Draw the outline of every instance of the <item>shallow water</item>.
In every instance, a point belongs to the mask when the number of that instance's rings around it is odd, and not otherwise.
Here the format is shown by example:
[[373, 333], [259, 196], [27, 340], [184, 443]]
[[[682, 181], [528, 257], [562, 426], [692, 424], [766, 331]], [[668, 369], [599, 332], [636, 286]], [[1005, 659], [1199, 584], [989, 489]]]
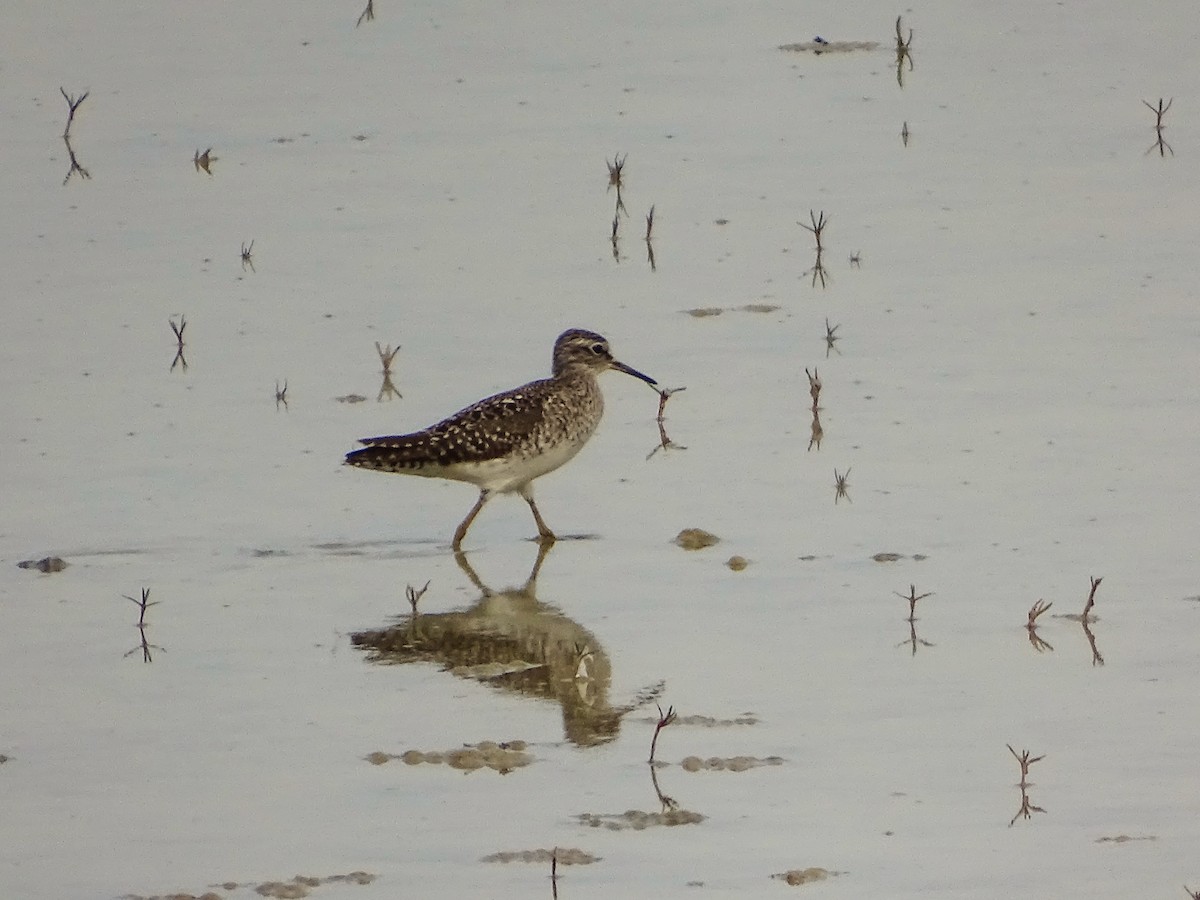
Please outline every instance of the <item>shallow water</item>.
[[[1195, 650], [1200, 416], [1194, 155], [1200, 14], [1191, 5], [1067, 7], [929, 4], [902, 11], [914, 41], [897, 77], [893, 13], [855, 2], [797, 13], [781, 4], [527, 5], [488, 13], [468, 4], [396, 5], [380, 1], [375, 20], [353, 27], [360, 9], [273, 3], [247, 10], [21, 7], [1, 37], [7, 329], [0, 333], [0, 469], [6, 494], [0, 528], [0, 895], [55, 899], [187, 892], [249, 897], [260, 882], [367, 872], [371, 883], [337, 880], [311, 887], [312, 897], [550, 896], [548, 848], [571, 848], [600, 861], [560, 867], [559, 896], [751, 896], [792, 890], [853, 897], [1171, 896], [1200, 887]], [[655, 397], [632, 379], [606, 375], [607, 418], [585, 453], [538, 485], [539, 508], [564, 539], [541, 562], [525, 503], [503, 497], [488, 505], [469, 534], [465, 570], [447, 545], [475, 497], [464, 485], [380, 476], [339, 466], [356, 437], [416, 429], [484, 395], [545, 374], [554, 336], [572, 325], [601, 330], [619, 358], [671, 386], [662, 450]], [[522, 741], [532, 761], [505, 773], [368, 756], [442, 752], [486, 741]], [[351, 635], [419, 624], [455, 637], [380, 665]], [[881, 48], [817, 56], [777, 49], [819, 36]], [[626, 153], [616, 259], [610, 237], [616, 198], [603, 163]], [[86, 97], [71, 127], [71, 149], [90, 177], [71, 171], [60, 87]], [[824, 288], [814, 277], [810, 212], [825, 213]], [[375, 343], [396, 346], [393, 397], [382, 399]], [[784, 760], [740, 771], [680, 763], [687, 758]], [[688, 552], [673, 541], [688, 526], [717, 534], [716, 546]], [[770, 876], [811, 867], [834, 874], [795, 889]], [[807, 370], [819, 372], [821, 441], [814, 444]], [[1160, 157], [1148, 108], [1173, 97]], [[1081, 612], [1092, 576], [1101, 577], [1090, 627], [1056, 615]], [[646, 766], [658, 705], [678, 711]], [[672, 809], [704, 820], [619, 830]], [[1007, 747], [1035, 756], [1023, 811], [1019, 767]], [[1032, 641], [1023, 624], [1037, 600], [1054, 603]], [[15, 565], [51, 554], [70, 564], [53, 575]], [[150, 664], [134, 627], [144, 587]], [[414, 624], [404, 590], [429, 583]], [[171, 369], [182, 315], [187, 367]], [[641, 235], [653, 205], [653, 270]], [[211, 146], [210, 175], [192, 163]]]

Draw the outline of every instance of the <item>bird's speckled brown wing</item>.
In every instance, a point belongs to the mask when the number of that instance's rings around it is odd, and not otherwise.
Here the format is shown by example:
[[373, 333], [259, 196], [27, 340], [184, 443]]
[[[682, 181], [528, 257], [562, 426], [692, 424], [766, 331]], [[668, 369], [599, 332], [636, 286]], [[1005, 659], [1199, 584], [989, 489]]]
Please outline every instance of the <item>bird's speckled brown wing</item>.
[[550, 394], [551, 380], [542, 380], [486, 398], [426, 429], [411, 434], [373, 437], [360, 440], [364, 447], [347, 454], [345, 463], [362, 468], [395, 472], [413, 472], [429, 466], [443, 467], [458, 464], [484, 462], [517, 454], [534, 440], [539, 427], [545, 420], [545, 400]]

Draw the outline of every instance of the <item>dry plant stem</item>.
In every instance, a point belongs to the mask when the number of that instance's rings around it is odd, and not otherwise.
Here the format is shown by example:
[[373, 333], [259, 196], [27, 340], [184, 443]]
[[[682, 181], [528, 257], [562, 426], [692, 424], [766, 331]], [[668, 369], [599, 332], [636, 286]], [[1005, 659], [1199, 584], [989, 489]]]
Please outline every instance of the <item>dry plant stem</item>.
[[1030, 751], [1024, 749], [1019, 755], [1010, 744], [1006, 744], [1010, 752], [1017, 761], [1020, 767], [1021, 775], [1021, 780], [1018, 785], [1022, 788], [1026, 788], [1030, 786], [1030, 782], [1028, 782], [1029, 768], [1035, 763], [1044, 759], [1045, 754], [1036, 757], [1032, 757]]
[[60, 85], [60, 91], [68, 104], [69, 109], [68, 116], [63, 135], [64, 138], [68, 138], [75, 115], [79, 107], [89, 95], [90, 91], [86, 91], [77, 97], [71, 97]]
[[646, 226], [645, 239], [648, 243], [652, 237], [652, 232], [654, 220], [655, 206], [652, 205], [646, 217]]
[[905, 595], [898, 592], [894, 592], [898, 596], [909, 601], [910, 617], [906, 620], [911, 623], [916, 621], [915, 614], [915, 606], [918, 601], [924, 599], [933, 594], [933, 592], [928, 592], [918, 595], [915, 593], [915, 585], [910, 585], [910, 593]]
[[356, 24], [356, 28], [360, 26], [364, 21], [373, 21], [375, 17], [373, 6], [373, 0], [368, 0], [367, 6], [357, 19]]
[[277, 409], [282, 405], [285, 409], [288, 407], [287, 394], [288, 384], [286, 378], [281, 386], [277, 379], [275, 386], [275, 398]]
[[1184, 885], [1183, 887], [1188, 896], [1194, 900], [1200, 900], [1200, 891], [1192, 891], [1188, 886]]
[[1091, 584], [1089, 593], [1081, 618], [1085, 623], [1088, 621], [1090, 612], [1094, 606], [1096, 591], [1103, 578], [1089, 576]]
[[819, 377], [819, 373], [816, 367], [810, 373], [806, 366], [805, 371], [809, 381], [810, 387], [810, 395], [812, 399], [812, 411], [816, 414], [819, 408], [819, 397], [822, 387], [822, 383]]
[[907, 121], [904, 120], [901, 133], [902, 142], [905, 147], [907, 147], [909, 142], [910, 132]]
[[377, 340], [375, 346], [382, 365], [382, 374], [387, 375], [391, 375], [391, 368], [393, 361], [401, 348], [399, 344], [393, 349], [390, 344], [382, 347]]
[[182, 371], [186, 372], [188, 367], [184, 352], [185, 344], [183, 335], [187, 324], [185, 316], [181, 315], [177, 326], [173, 319], [169, 319], [169, 324], [177, 340], [177, 348], [175, 357], [170, 367], [170, 371], [174, 371], [177, 365], [182, 366]]
[[834, 469], [835, 477], [835, 487], [836, 491], [835, 498], [835, 505], [840, 499], [845, 498], [848, 502], [852, 502], [847, 493], [848, 487], [848, 479], [851, 469], [848, 467], [846, 474], [839, 474], [837, 468]]
[[557, 900], [558, 895], [557, 888], [557, 882], [558, 878], [557, 869], [557, 855], [558, 849], [556, 846], [552, 852], [551, 872], [552, 894], [553, 900]]
[[830, 351], [836, 351], [840, 354], [835, 345], [840, 338], [836, 333], [841, 324], [830, 326], [828, 318], [825, 321], [826, 332], [824, 337], [826, 344], [826, 358], [828, 359]]
[[1046, 650], [1053, 652], [1054, 648], [1037, 634], [1037, 619], [1051, 607], [1053, 603], [1046, 603], [1040, 598], [1030, 609], [1027, 615], [1026, 628], [1031, 645], [1039, 652]]
[[823, 249], [822, 240], [822, 232], [828, 221], [823, 210], [818, 217], [810, 208], [810, 216], [811, 226], [800, 223], [803, 228], [810, 231], [814, 235], [816, 243], [816, 248], [819, 255]]
[[896, 34], [896, 49], [897, 81], [899, 86], [903, 89], [903, 64], [907, 60], [910, 73], [913, 69], [913, 62], [910, 52], [911, 45], [913, 40], [913, 31], [909, 28], [907, 41], [902, 36], [902, 17], [898, 15], [895, 26]]
[[655, 758], [656, 746], [658, 737], [661, 730], [674, 722], [677, 716], [673, 706], [669, 706], [665, 714], [662, 710], [661, 706], [656, 704], [659, 714], [659, 719], [656, 725], [652, 741], [649, 760], [647, 761], [653, 764]]
[[610, 163], [606, 160], [609, 176], [609, 189], [616, 187], [616, 214], [624, 212], [628, 215], [622, 196], [623, 181], [622, 176], [624, 165], [628, 155], [621, 156], [618, 152]]
[[431, 581], [427, 581], [424, 586], [417, 590], [411, 585], [406, 585], [406, 597], [412, 610], [414, 617], [417, 613], [417, 609], [418, 603], [421, 598], [428, 589], [430, 585]]
[[254, 243], [253, 238], [248, 245], [243, 242], [241, 246], [241, 259], [243, 272], [248, 265], [252, 272], [256, 271], [253, 262], [252, 254]]

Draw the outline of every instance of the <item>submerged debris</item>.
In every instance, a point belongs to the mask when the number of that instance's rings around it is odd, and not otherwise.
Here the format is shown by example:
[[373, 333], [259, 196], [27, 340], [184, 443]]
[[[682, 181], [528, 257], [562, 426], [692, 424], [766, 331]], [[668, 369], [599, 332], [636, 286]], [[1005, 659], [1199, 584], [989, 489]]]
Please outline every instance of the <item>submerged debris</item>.
[[665, 812], [651, 813], [635, 810], [629, 810], [621, 814], [605, 814], [583, 813], [576, 817], [580, 823], [596, 828], [603, 827], [609, 830], [643, 830], [647, 827], [698, 824], [706, 818], [701, 814], [680, 809], [672, 809]]
[[680, 766], [686, 771], [692, 772], [705, 771], [722, 771], [741, 772], [764, 766], [778, 766], [784, 764], [784, 759], [777, 756], [762, 758], [746, 756], [738, 756], [727, 758], [712, 757], [703, 760], [696, 756], [689, 756], [680, 761]]
[[56, 556], [48, 556], [38, 560], [29, 559], [18, 562], [18, 567], [25, 569], [36, 569], [43, 573], [53, 573], [60, 572], [68, 566], [67, 562], [61, 558]]
[[685, 528], [675, 537], [674, 542], [685, 550], [694, 550], [703, 549], [718, 543], [720, 539], [715, 535], [700, 528]]
[[803, 869], [795, 869], [780, 873], [772, 874], [770, 878], [785, 881], [788, 885], [797, 886], [825, 880], [832, 876], [840, 874], [836, 872], [819, 867], [810, 867]]
[[543, 849], [519, 851], [504, 851], [491, 854], [482, 858], [481, 862], [496, 863], [523, 862], [545, 864], [556, 860], [559, 865], [588, 865], [599, 861], [603, 859], [576, 848], [568, 848], [558, 847], [551, 849]]
[[367, 755], [365, 759], [374, 765], [382, 765], [393, 760], [402, 760], [406, 765], [433, 764], [446, 764], [453, 768], [469, 772], [487, 767], [504, 774], [516, 768], [528, 765], [533, 761], [533, 756], [527, 752], [525, 741], [500, 742], [486, 741], [445, 751], [428, 751], [410, 750], [398, 755], [377, 751]]

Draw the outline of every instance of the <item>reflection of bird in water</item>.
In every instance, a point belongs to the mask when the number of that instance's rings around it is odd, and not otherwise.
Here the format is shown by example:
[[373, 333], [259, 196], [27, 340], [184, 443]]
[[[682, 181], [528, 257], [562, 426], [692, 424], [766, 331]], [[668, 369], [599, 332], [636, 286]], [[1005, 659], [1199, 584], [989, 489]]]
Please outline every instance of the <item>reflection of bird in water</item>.
[[594, 635], [553, 607], [537, 599], [534, 584], [551, 545], [543, 544], [530, 576], [522, 587], [496, 592], [484, 585], [461, 552], [455, 560], [482, 596], [468, 611], [404, 616], [390, 627], [351, 634], [352, 643], [368, 652], [368, 660], [383, 664], [438, 663], [459, 677], [476, 679], [499, 689], [557, 701], [562, 709], [566, 739], [580, 746], [590, 746], [608, 742], [617, 736], [621, 716], [630, 709], [610, 707], [608, 698], [611, 676], [610, 661]]
[[489, 397], [418, 433], [361, 439], [365, 447], [346, 454], [346, 464], [362, 468], [469, 482], [480, 488], [479, 500], [454, 532], [453, 549], [458, 550], [472, 522], [492, 494], [517, 492], [529, 503], [543, 543], [554, 542], [555, 536], [542, 518], [534, 500], [531, 482], [570, 461], [590, 438], [601, 420], [604, 403], [596, 376], [610, 368], [636, 377], [654, 386], [654, 379], [614, 359], [606, 339], [593, 332], [575, 329], [560, 334], [553, 349], [552, 376]]

